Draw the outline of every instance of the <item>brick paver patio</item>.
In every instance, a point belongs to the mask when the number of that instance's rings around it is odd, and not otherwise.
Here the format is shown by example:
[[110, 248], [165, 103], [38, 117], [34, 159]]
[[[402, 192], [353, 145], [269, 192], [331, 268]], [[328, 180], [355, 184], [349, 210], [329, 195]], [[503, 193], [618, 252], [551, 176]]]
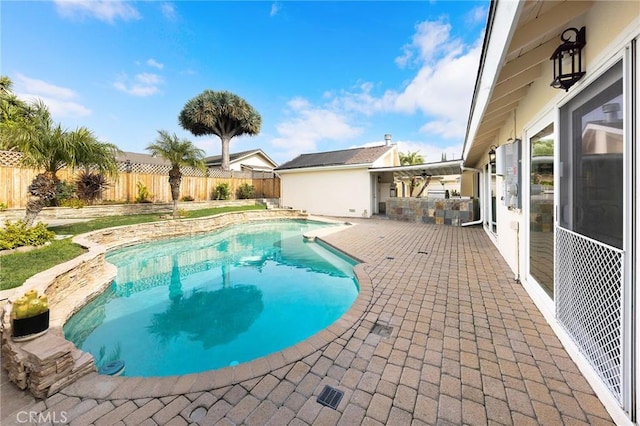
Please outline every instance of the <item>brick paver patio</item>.
[[[362, 287], [368, 298], [362, 311], [337, 334], [325, 333], [322, 338], [282, 354], [279, 362], [251, 362], [234, 371], [234, 377], [222, 380], [213, 372], [170, 378], [107, 378], [94, 373], [45, 400], [35, 401], [3, 379], [1, 425], [37, 423], [24, 421], [29, 413], [36, 413], [50, 422], [63, 419], [73, 425], [185, 425], [189, 424], [304, 425], [461, 425], [512, 424], [517, 425], [612, 424], [611, 419], [561, 344], [482, 229], [418, 224], [373, 219], [350, 221], [356, 225], [323, 239], [364, 261]], [[345, 392], [337, 410], [322, 406], [315, 400], [326, 383]], [[371, 332], [376, 324], [382, 333]]]

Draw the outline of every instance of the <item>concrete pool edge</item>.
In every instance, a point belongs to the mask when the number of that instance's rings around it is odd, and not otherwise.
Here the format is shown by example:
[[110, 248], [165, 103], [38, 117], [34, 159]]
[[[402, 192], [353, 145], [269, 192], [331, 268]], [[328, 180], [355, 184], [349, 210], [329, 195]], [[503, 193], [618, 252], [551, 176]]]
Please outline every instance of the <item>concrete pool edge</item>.
[[[49, 296], [52, 315], [48, 333], [63, 337], [62, 327], [71, 316], [83, 306], [102, 292], [114, 278], [116, 271], [114, 266], [105, 261], [105, 253], [111, 249], [167, 237], [189, 235], [212, 231], [236, 223], [247, 221], [296, 218], [337, 223], [335, 220], [313, 217], [303, 213], [289, 210], [227, 213], [213, 217], [134, 225], [106, 229], [76, 236], [74, 241], [88, 248], [88, 252], [70, 261], [36, 275], [21, 287], [2, 297], [11, 299], [28, 290], [35, 289]], [[359, 286], [358, 297], [344, 315], [327, 328], [291, 347], [258, 359], [232, 367], [180, 376], [142, 378], [138, 377], [114, 377], [89, 373], [61, 389], [53, 387], [50, 395], [59, 392], [69, 396], [92, 397], [102, 399], [142, 398], [175, 395], [188, 391], [193, 392], [220, 388], [262, 376], [303, 359], [328, 345], [335, 339], [341, 336], [360, 321], [370, 303], [372, 295], [371, 283], [362, 263], [353, 267]], [[3, 344], [21, 345], [10, 340], [10, 318], [6, 311], [3, 317]], [[201, 224], [205, 226], [183, 227], [180, 233], [178, 223]], [[138, 232], [141, 227], [150, 229], [151, 238], [147, 233]], [[156, 232], [160, 226], [166, 229], [163, 233]], [[334, 232], [347, 228], [343, 226], [334, 228]], [[118, 234], [124, 234], [125, 238], [119, 239]], [[101, 241], [100, 237], [106, 237], [107, 242]], [[59, 283], [61, 276], [65, 284]]]

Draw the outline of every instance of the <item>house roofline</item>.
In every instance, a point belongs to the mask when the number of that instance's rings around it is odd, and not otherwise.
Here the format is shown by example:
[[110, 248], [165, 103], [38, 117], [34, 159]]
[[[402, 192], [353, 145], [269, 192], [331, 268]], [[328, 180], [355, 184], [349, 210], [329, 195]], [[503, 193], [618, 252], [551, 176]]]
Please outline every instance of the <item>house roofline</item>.
[[275, 169], [273, 170], [279, 174], [284, 174], [300, 172], [317, 171], [343, 170], [350, 169], [370, 169], [373, 163], [359, 163], [357, 164], [349, 164], [323, 165], [308, 167], [302, 167], [286, 169]]
[[467, 125], [462, 157], [463, 165], [468, 166], [466, 162], [477, 131], [494, 89], [497, 80], [512, 38], [518, 25], [518, 18], [525, 2], [520, 1], [496, 0], [491, 2], [487, 22], [484, 41]]

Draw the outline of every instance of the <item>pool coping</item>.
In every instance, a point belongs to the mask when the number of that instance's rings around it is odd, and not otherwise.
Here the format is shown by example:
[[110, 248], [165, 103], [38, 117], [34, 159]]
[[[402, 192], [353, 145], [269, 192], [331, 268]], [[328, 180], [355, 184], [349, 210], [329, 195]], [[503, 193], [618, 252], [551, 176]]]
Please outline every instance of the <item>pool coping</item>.
[[[330, 344], [334, 340], [344, 335], [362, 320], [370, 305], [373, 294], [371, 280], [364, 268], [367, 263], [322, 240], [326, 236], [340, 231], [353, 224], [287, 210], [273, 211], [266, 218], [263, 213], [249, 221], [297, 218], [334, 223], [344, 223], [344, 227], [327, 228], [304, 234], [304, 239], [316, 239], [361, 262], [354, 266], [354, 273], [358, 282], [359, 292], [352, 306], [334, 323], [303, 341], [279, 351], [242, 364], [204, 372], [162, 377], [114, 377], [91, 372], [60, 390], [66, 395], [100, 399], [129, 399], [160, 397], [215, 389], [232, 385], [259, 377], [301, 360]], [[49, 332], [63, 337], [62, 326], [75, 312], [102, 292], [116, 276], [117, 268], [104, 260], [105, 252], [116, 248], [148, 241], [143, 238], [136, 242], [128, 241], [105, 245], [96, 242], [91, 237], [100, 233], [110, 235], [115, 227], [76, 236], [74, 241], [88, 248], [88, 252], [77, 258], [36, 275], [28, 287], [19, 287], [20, 293], [35, 288], [45, 293], [53, 284], [62, 271], [67, 272], [86, 262], [88, 258], [101, 257], [104, 269], [99, 276], [92, 277], [92, 282], [62, 300], [56, 300], [50, 307], [52, 312]], [[129, 231], [148, 224], [138, 224], [118, 227]], [[234, 224], [225, 223], [211, 227], [210, 231]], [[247, 212], [242, 212], [237, 223], [245, 222]], [[3, 319], [5, 330], [10, 321], [6, 312]], [[211, 218], [197, 218], [186, 221], [203, 221]], [[235, 215], [233, 213], [225, 213], [217, 216]], [[177, 233], [172, 236], [180, 236], [185, 234]]]

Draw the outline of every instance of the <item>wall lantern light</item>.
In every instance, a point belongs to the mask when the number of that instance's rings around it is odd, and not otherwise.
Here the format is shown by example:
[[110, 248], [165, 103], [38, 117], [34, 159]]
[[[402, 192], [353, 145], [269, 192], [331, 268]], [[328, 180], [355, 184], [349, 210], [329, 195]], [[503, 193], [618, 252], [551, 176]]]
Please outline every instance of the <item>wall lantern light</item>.
[[550, 59], [554, 62], [554, 79], [550, 86], [554, 88], [567, 90], [584, 76], [585, 72], [582, 68], [582, 48], [586, 45], [585, 26], [579, 30], [576, 28], [569, 28], [564, 31], [561, 36], [562, 43], [554, 52]]
[[496, 162], [496, 149], [499, 148], [495, 145], [491, 145], [488, 152], [489, 159], [489, 163], [491, 166], [495, 166]]

